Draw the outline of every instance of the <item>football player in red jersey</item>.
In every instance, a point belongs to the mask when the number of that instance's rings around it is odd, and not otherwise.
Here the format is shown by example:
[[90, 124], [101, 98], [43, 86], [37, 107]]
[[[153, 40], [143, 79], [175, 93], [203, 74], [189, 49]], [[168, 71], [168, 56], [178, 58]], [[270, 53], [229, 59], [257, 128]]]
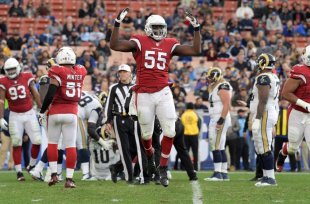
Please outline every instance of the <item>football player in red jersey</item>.
[[33, 105], [32, 96], [40, 109], [42, 106], [39, 94], [35, 86], [35, 81], [33, 75], [28, 72], [22, 72], [21, 64], [14, 58], [10, 58], [5, 61], [4, 68], [5, 76], [0, 78], [0, 124], [2, 129], [8, 129], [7, 124], [3, 117], [4, 106], [3, 105], [5, 99], [8, 100], [10, 112], [9, 123], [9, 132], [12, 138], [13, 150], [13, 157], [17, 174], [17, 181], [24, 181], [25, 179], [22, 172], [21, 163], [22, 141], [24, 131], [28, 134], [32, 143], [31, 156], [30, 163], [26, 170], [30, 171], [34, 167], [40, 150], [41, 136], [40, 126], [37, 119], [35, 111], [32, 109]]
[[310, 134], [305, 134], [310, 131], [310, 81], [310, 44], [304, 50], [302, 57], [302, 64], [298, 64], [292, 67], [290, 78], [285, 82], [282, 92], [282, 97], [287, 100], [291, 103], [289, 110], [288, 129], [288, 143], [284, 143], [280, 152], [276, 163], [278, 172], [281, 172], [283, 168], [284, 162], [288, 154], [295, 154], [299, 148], [304, 137], [310, 149]]
[[167, 25], [163, 17], [159, 15], [150, 15], [146, 21], [145, 30], [146, 35], [133, 35], [130, 40], [119, 40], [119, 30], [120, 24], [127, 14], [130, 9], [126, 8], [120, 12], [118, 16], [115, 20], [114, 28], [111, 36], [110, 45], [111, 49], [117, 51], [132, 52], [137, 64], [136, 84], [133, 88], [134, 94], [132, 98], [136, 101], [137, 116], [141, 127], [143, 142], [144, 147], [148, 156], [149, 166], [155, 167], [153, 156], [154, 152], [152, 145], [152, 135], [154, 127], [154, 123], [155, 115], [157, 115], [163, 130], [164, 136], [161, 143], [161, 153], [160, 164], [158, 168], [160, 176], [160, 181], [163, 186], [167, 187], [169, 183], [167, 176], [167, 169], [168, 161], [175, 134], [175, 126], [176, 114], [172, 94], [168, 82], [168, 67], [170, 60], [174, 55], [179, 56], [192, 56], [199, 55], [201, 51], [201, 47], [200, 26], [198, 21], [190, 13], [186, 12], [186, 17], [194, 28], [194, 40], [193, 45], [182, 45], [174, 38], [166, 38], [167, 32]]
[[77, 157], [76, 150], [77, 120], [78, 104], [82, 91], [83, 82], [87, 72], [83, 66], [79, 65], [75, 65], [76, 61], [76, 56], [73, 50], [69, 47], [63, 47], [57, 52], [56, 60], [58, 64], [51, 67], [48, 73], [50, 80], [50, 84], [46, 95], [43, 102], [39, 117], [40, 124], [45, 120], [45, 113], [48, 108], [48, 116], [47, 131], [48, 143], [47, 152], [49, 164], [52, 174], [48, 185], [50, 186], [56, 184], [58, 180], [57, 175], [57, 165], [58, 153], [57, 148], [59, 139], [61, 134], [63, 135], [63, 142], [66, 148], [66, 177], [65, 188], [74, 188], [76, 187], [73, 180], [72, 180]]

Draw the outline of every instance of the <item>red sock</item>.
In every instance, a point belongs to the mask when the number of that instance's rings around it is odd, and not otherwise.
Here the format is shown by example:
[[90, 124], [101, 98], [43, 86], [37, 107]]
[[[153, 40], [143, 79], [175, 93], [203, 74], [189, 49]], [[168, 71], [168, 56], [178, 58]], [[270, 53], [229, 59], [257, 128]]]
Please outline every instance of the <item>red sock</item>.
[[149, 157], [153, 155], [154, 151], [153, 147], [152, 146], [152, 138], [148, 140], [143, 140], [142, 138], [142, 143], [146, 152], [147, 156]]
[[283, 142], [282, 149], [282, 154], [285, 156], [289, 155], [288, 154], [288, 149], [287, 148], [288, 144], [286, 141], [284, 144]]
[[77, 158], [76, 148], [74, 147], [68, 147], [70, 148], [66, 148], [66, 168], [75, 169], [76, 162]]
[[15, 146], [17, 147], [13, 147], [13, 156], [14, 164], [17, 165], [21, 164], [21, 158], [22, 146]]
[[36, 159], [38, 156], [40, 149], [40, 145], [38, 145], [32, 144], [31, 153], [31, 157], [34, 159]]
[[56, 161], [57, 163], [58, 159], [58, 151], [57, 149], [58, 145], [56, 144], [48, 144], [47, 151], [48, 161], [50, 162], [54, 162]]
[[161, 153], [160, 162], [160, 166], [166, 166], [168, 165], [168, 161], [169, 157], [173, 142], [173, 138], [170, 138], [166, 136], [164, 136], [161, 142]]

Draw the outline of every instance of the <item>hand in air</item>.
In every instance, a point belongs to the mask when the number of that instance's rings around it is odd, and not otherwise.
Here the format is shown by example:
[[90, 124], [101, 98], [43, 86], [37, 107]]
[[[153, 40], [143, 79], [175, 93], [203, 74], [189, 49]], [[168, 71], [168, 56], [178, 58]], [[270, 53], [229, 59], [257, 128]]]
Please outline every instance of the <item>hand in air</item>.
[[200, 26], [199, 22], [198, 21], [189, 11], [185, 11], [186, 19], [190, 21], [191, 25], [195, 28]]
[[126, 8], [124, 9], [120, 12], [119, 13], [116, 19], [115, 20], [116, 22], [121, 23], [129, 11], [129, 8]]

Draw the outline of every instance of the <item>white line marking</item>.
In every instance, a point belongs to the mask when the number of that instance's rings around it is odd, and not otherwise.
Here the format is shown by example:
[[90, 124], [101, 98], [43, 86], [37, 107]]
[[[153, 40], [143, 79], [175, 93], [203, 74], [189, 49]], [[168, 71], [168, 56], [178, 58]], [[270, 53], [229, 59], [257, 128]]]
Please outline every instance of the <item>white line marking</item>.
[[203, 198], [202, 193], [199, 182], [197, 181], [191, 181], [193, 196], [193, 204], [202, 204], [203, 202]]
[[35, 202], [39, 202], [44, 200], [42, 199], [33, 199], [30, 201]]

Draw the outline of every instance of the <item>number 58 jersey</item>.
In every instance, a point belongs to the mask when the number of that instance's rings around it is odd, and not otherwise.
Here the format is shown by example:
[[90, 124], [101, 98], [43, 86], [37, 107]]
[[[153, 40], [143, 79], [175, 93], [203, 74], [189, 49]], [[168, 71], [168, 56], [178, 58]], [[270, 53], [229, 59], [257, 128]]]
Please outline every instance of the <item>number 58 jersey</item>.
[[95, 96], [83, 91], [79, 102], [77, 103], [79, 104], [78, 109], [78, 117], [84, 120], [88, 121], [89, 118], [92, 111], [97, 111], [98, 115], [99, 116], [102, 109], [101, 103], [99, 101]]
[[136, 86], [132, 88], [135, 92], [146, 93], [153, 93], [159, 91], [168, 85], [168, 72], [170, 60], [173, 56], [172, 54], [174, 50], [179, 43], [175, 38], [165, 38], [160, 41], [155, 41], [150, 37], [142, 35], [134, 35], [130, 40], [136, 43], [138, 48], [136, 52], [133, 53], [137, 66], [136, 81]]
[[9, 105], [9, 109], [14, 112], [20, 113], [29, 111], [32, 107], [33, 106], [32, 99], [29, 86], [31, 82], [31, 81], [35, 80], [32, 74], [28, 72], [21, 72], [19, 76], [15, 79], [9, 79], [8, 77], [4, 76], [0, 78], [0, 88], [4, 89], [5, 91], [5, 96], [8, 101]]
[[83, 85], [83, 82], [87, 72], [84, 66], [79, 65], [75, 65], [71, 68], [63, 66], [55, 65], [49, 71], [48, 75], [49, 77], [57, 80], [59, 84], [59, 87], [55, 95], [49, 110], [49, 115], [56, 114], [77, 114], [78, 110], [78, 103], [80, 99]]
[[251, 113], [256, 113], [257, 111], [257, 107], [259, 102], [258, 95], [258, 90], [257, 85], [265, 85], [270, 87], [269, 96], [267, 102], [265, 111], [277, 111], [278, 113], [279, 108], [278, 104], [279, 98], [280, 85], [280, 81], [276, 74], [270, 73], [262, 73], [257, 76], [253, 87], [252, 96], [250, 104], [250, 109]]

